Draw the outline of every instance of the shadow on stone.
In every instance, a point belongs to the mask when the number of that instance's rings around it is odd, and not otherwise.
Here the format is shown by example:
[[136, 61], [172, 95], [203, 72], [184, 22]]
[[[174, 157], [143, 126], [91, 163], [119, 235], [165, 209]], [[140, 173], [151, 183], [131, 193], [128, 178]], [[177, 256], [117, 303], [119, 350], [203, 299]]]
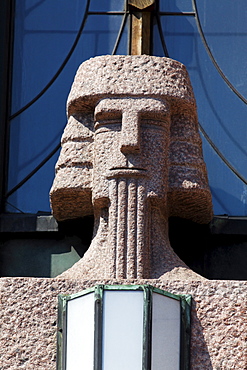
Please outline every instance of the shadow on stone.
[[199, 304], [192, 299], [191, 322], [191, 339], [190, 368], [194, 370], [213, 370], [212, 362], [211, 361], [209, 352], [203, 333], [203, 328], [201, 324], [200, 320], [198, 316], [198, 308]]

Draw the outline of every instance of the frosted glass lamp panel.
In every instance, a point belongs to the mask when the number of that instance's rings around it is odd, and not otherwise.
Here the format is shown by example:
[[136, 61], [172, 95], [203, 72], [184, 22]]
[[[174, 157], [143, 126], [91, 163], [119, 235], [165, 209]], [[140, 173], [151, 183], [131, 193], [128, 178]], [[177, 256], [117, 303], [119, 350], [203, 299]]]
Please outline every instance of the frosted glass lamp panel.
[[143, 291], [105, 291], [104, 294], [103, 319], [103, 370], [142, 370], [142, 358], [143, 336]]
[[88, 370], [93, 369], [94, 357], [94, 292], [86, 295], [68, 301], [67, 305], [67, 337], [66, 360], [66, 370], [77, 370], [86, 369]]
[[152, 314], [152, 370], [179, 370], [180, 364], [180, 327], [181, 323], [180, 306], [180, 301], [157, 293], [153, 293]]

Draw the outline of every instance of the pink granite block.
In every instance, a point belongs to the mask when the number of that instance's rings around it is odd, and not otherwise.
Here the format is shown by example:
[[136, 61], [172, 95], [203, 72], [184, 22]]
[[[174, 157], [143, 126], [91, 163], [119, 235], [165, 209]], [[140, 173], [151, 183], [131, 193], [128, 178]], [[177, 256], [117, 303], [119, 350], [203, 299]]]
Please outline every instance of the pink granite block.
[[0, 308], [1, 312], [0, 327], [1, 331], [0, 340], [0, 370], [15, 370], [19, 369], [32, 370], [56, 370], [56, 345], [57, 295], [75, 293], [99, 283], [108, 284], [149, 284], [176, 294], [191, 294], [193, 302], [191, 316], [191, 370], [247, 370], [247, 348], [246, 341], [247, 325], [246, 312], [247, 308], [246, 295], [247, 283], [238, 281], [194, 281], [190, 282], [182, 281], [136, 280], [104, 280], [92, 281], [32, 278], [1, 278], [0, 283]]

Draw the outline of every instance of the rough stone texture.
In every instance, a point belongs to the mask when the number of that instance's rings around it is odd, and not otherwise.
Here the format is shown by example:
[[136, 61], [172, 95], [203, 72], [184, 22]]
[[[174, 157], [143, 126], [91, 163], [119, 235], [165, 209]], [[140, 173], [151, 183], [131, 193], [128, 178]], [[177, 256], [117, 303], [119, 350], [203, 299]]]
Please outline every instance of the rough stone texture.
[[143, 96], [161, 98], [169, 101], [174, 111], [183, 110], [181, 104], [188, 108], [187, 104], [195, 106], [195, 101], [189, 77], [184, 65], [174, 60], [167, 58], [143, 55], [141, 56], [106, 56], [94, 57], [81, 64], [78, 70], [70, 93], [68, 99], [68, 111], [69, 115], [81, 110], [91, 110], [100, 99], [107, 97], [113, 97], [120, 96], [124, 97], [135, 96]]
[[[172, 59], [144, 55], [140, 56], [103, 56], [92, 58], [85, 62], [79, 67], [68, 99], [68, 122], [62, 140], [62, 150], [57, 166], [57, 175], [51, 191], [51, 201], [54, 214], [58, 220], [79, 217], [93, 213], [91, 199], [93, 171], [94, 110], [99, 100], [106, 98], [127, 97], [143, 97], [159, 99], [167, 103], [171, 120], [169, 137], [166, 139], [171, 142], [169, 154], [169, 186], [168, 191], [170, 214], [191, 218], [199, 222], [208, 222], [211, 217], [211, 198], [207, 183], [207, 175], [201, 152], [201, 142], [198, 130], [196, 104], [188, 74], [184, 65]], [[190, 151], [183, 149], [185, 142], [191, 143], [199, 154], [193, 158]], [[194, 212], [187, 213], [187, 203], [193, 204]], [[177, 157], [177, 153], [183, 150], [183, 156]], [[85, 198], [84, 203], [81, 199], [82, 194]]]
[[68, 100], [68, 124], [62, 138], [62, 149], [56, 168], [57, 172], [51, 192], [51, 202], [54, 216], [59, 220], [83, 216], [94, 211], [95, 219], [94, 236], [91, 245], [82, 260], [62, 275], [62, 277], [91, 279], [100, 278], [157, 278], [166, 279], [165, 274], [176, 271], [180, 278], [200, 279], [175, 255], [170, 246], [167, 229], [168, 216], [178, 216], [188, 218], [198, 222], [209, 222], [212, 216], [211, 196], [208, 185], [206, 169], [202, 154], [201, 140], [199, 135], [195, 100], [187, 71], [182, 64], [171, 59], [142, 55], [144, 56], [102, 56], [91, 59], [83, 63], [78, 70]]
[[0, 283], [0, 308], [1, 312], [0, 325], [0, 370], [15, 370], [19, 369], [32, 370], [55, 370], [56, 352], [57, 295], [75, 293], [98, 283], [113, 284], [150, 284], [176, 294], [191, 294], [193, 298], [191, 334], [191, 370], [228, 370], [232, 369], [241, 370], [247, 369], [247, 351], [246, 338], [247, 328], [246, 311], [247, 307], [246, 296], [247, 282], [231, 281], [196, 281], [188, 283], [183, 281], [133, 280], [81, 281], [77, 280], [18, 278], [1, 278]]

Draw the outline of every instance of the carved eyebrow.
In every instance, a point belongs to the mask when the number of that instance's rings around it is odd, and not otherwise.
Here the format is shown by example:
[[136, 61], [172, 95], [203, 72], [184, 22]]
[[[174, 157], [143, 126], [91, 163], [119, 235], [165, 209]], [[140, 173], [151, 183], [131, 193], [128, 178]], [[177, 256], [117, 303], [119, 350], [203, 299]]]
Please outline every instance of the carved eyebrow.
[[106, 120], [117, 119], [122, 118], [122, 111], [120, 110], [114, 110], [105, 108], [105, 109], [100, 110], [95, 112], [95, 120]]
[[[136, 112], [140, 117], [144, 117], [145, 116], [149, 118], [154, 118], [156, 117], [160, 119], [160, 118], [165, 117], [169, 114], [169, 111], [163, 107], [159, 107], [161, 109], [154, 109], [150, 106], [151, 107], [146, 107], [143, 109], [137, 110], [133, 110], [133, 112]], [[129, 109], [124, 109], [120, 108], [118, 109], [114, 107], [110, 108], [105, 107], [101, 107], [103, 108], [95, 112], [95, 118], [98, 119], [105, 119], [109, 118], [122, 117], [123, 112], [124, 112]], [[157, 107], [153, 107], [156, 108], [158, 108]]]
[[99, 115], [105, 114], [109, 114], [121, 113], [122, 109], [122, 107], [117, 108], [117, 100], [113, 99], [104, 99], [99, 102], [95, 108], [95, 112], [94, 114], [96, 118]]
[[164, 120], [162, 119], [167, 119], [167, 116], [171, 115], [169, 111], [164, 109], [165, 110], [159, 109], [161, 110], [150, 110], [142, 111], [142, 110], [138, 112], [138, 114], [143, 120], [144, 118], [151, 119], [159, 119]]
[[168, 110], [169, 108], [169, 104], [165, 101], [148, 97], [143, 98], [137, 97], [134, 97], [130, 98], [107, 98], [100, 100], [96, 106], [96, 112], [98, 108], [100, 110], [108, 109], [110, 110], [127, 109], [131, 107], [136, 107], [141, 110], [154, 110], [152, 109], [159, 110]]
[[139, 112], [164, 112], [164, 113], [169, 111], [169, 107], [165, 104], [161, 102], [153, 102], [155, 103], [147, 102], [150, 104], [145, 104], [138, 109]]

